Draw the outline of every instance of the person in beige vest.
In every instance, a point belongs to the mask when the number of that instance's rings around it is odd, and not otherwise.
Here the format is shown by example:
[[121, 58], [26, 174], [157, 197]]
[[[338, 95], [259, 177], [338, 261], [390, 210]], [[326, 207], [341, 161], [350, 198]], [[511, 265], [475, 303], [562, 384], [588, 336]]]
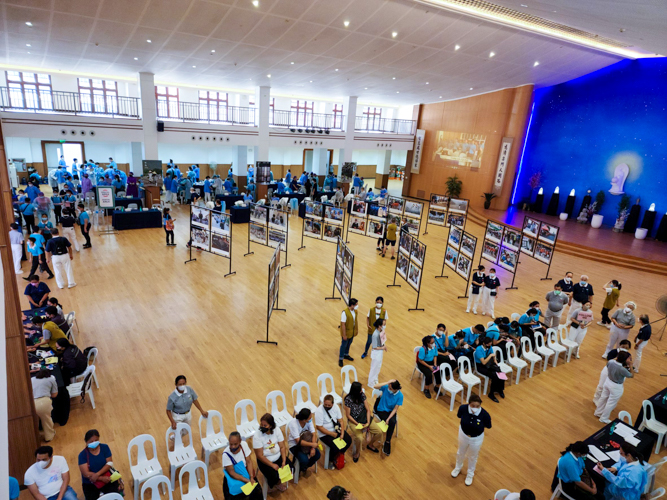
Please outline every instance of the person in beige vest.
[[352, 297], [349, 301], [348, 308], [342, 311], [340, 328], [341, 332], [341, 344], [339, 354], [339, 366], [343, 367], [344, 363], [344, 359], [351, 361], [355, 360], [349, 355], [349, 351], [354, 338], [358, 333], [358, 323], [357, 318], [358, 300]]
[[383, 320], [385, 326], [388, 319], [387, 311], [383, 306], [384, 301], [383, 297], [379, 296], [376, 299], [375, 308], [370, 309], [367, 316], [367, 341], [361, 359], [366, 359], [372, 340], [372, 336], [375, 330], [374, 325], [377, 319]]

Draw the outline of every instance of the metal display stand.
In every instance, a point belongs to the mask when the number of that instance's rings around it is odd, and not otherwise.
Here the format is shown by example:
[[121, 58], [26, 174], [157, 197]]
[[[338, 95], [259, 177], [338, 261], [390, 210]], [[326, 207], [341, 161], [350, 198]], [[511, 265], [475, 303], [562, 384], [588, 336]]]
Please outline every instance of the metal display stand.
[[[335, 207], [333, 204], [311, 201], [306, 203], [306, 213], [302, 225], [302, 233], [301, 246], [297, 249], [300, 250], [306, 248], [304, 242], [304, 236], [308, 235], [309, 238], [315, 239], [319, 239], [326, 242], [337, 243], [337, 239], [345, 232], [345, 209]], [[320, 226], [319, 237], [314, 235], [314, 233], [306, 233], [305, 228], [308, 220], [319, 222]], [[335, 240], [325, 238], [324, 236], [326, 225], [330, 225], [340, 229], [340, 235], [337, 235]], [[326, 208], [332, 208], [341, 212], [343, 217], [341, 221], [325, 217]], [[312, 203], [313, 210], [316, 206], [320, 207], [319, 212], [322, 216], [317, 216], [309, 215], [307, 211], [308, 207], [307, 203]], [[335, 220], [337, 222], [330, 222]]]
[[[339, 300], [343, 299], [347, 304], [351, 295], [353, 281], [354, 261], [354, 255], [340, 236], [339, 235], [337, 243], [337, 249], [334, 270], [334, 281], [331, 297], [325, 297], [325, 300]], [[349, 287], [347, 300], [345, 300], [344, 286], [345, 275], [349, 275]], [[341, 296], [342, 297], [335, 297], [335, 291], [337, 288]], [[345, 265], [345, 259], [349, 258], [349, 266]], [[340, 274], [340, 280], [336, 280]], [[346, 270], [349, 267], [349, 272]]]
[[[232, 234], [233, 225], [231, 221], [231, 217], [228, 214], [204, 207], [194, 207], [190, 204], [190, 232], [189, 259], [184, 262], [184, 264], [198, 260], [192, 257], [193, 239], [193, 231], [203, 231], [207, 236], [207, 247], [195, 246], [203, 251], [224, 257], [229, 259], [229, 272], [223, 276], [226, 277], [237, 274], [232, 271], [232, 251], [233, 247], [232, 242], [233, 241]], [[228, 235], [223, 232], [219, 233], [211, 230], [213, 215], [214, 213], [222, 215], [228, 219], [229, 229]], [[214, 235], [224, 238], [226, 236], [228, 236], [229, 252], [228, 256], [221, 251], [217, 252], [212, 250], [213, 243], [212, 240]], [[193, 209], [204, 211], [208, 214], [208, 228], [200, 226], [193, 226]]]
[[[559, 227], [525, 215], [522, 230], [523, 241], [522, 239], [521, 253], [528, 255], [548, 266], [546, 276], [540, 280], [553, 280], [549, 276], [550, 268], [556, 244], [560, 229]], [[539, 250], [540, 256], [536, 256]], [[546, 254], [548, 258], [542, 256]]]
[[[404, 279], [411, 287], [417, 291], [417, 296], [415, 308], [409, 308], [408, 311], [424, 311], [424, 309], [418, 307], [420, 295], [421, 286], [423, 279], [423, 269], [425, 261], [425, 256], [427, 247], [415, 236], [403, 230], [400, 235], [398, 254], [396, 261], [393, 283], [386, 287], [401, 287], [401, 285], [396, 283], [396, 277], [397, 275]], [[419, 269], [419, 283], [416, 285], [408, 279], [413, 266]], [[407, 262], [407, 266], [405, 270], [405, 277], [399, 270], [399, 265], [403, 257]], [[424, 247], [421, 251], [421, 261], [417, 258], [413, 259], [414, 251], [420, 247]], [[407, 250], [405, 252], [401, 251], [403, 247]]]
[[[431, 225], [446, 227], [450, 228], [450, 218], [463, 217], [463, 224], [455, 224], [464, 230], [467, 222], [469, 205], [469, 200], [465, 199], [449, 198], [445, 195], [431, 194], [428, 205], [424, 236], [428, 233], [429, 217], [432, 210], [439, 213], [443, 213], [443, 223], [430, 222]], [[446, 200], [446, 206], [442, 206], [442, 199]]]
[[[287, 264], [288, 254], [289, 228], [289, 212], [281, 209], [253, 203], [250, 204], [251, 218], [248, 228], [248, 252], [244, 256], [252, 255], [255, 253], [250, 251], [250, 242], [272, 248], [279, 248], [285, 252], [285, 265], [281, 268], [291, 267], [291, 264]], [[269, 215], [270, 211], [285, 215], [286, 225], [286, 229], [277, 229], [269, 226]], [[279, 231], [285, 234], [285, 241], [284, 245], [279, 243], [277, 247], [268, 244], [268, 242], [270, 231]], [[257, 241], [250, 238], [251, 234], [251, 226], [254, 225], [262, 225], [264, 229], [266, 238], [264, 242]], [[258, 207], [266, 211], [264, 215], [264, 220], [260, 221], [254, 220], [252, 218], [253, 211]]]
[[257, 340], [258, 345], [260, 343], [278, 345], [277, 341], [269, 341], [269, 328], [270, 320], [273, 311], [281, 311], [286, 312], [286, 309], [278, 307], [279, 303], [279, 296], [280, 266], [280, 249], [278, 246], [275, 250], [268, 267], [268, 289], [267, 312], [267, 319], [266, 340]]
[[[506, 287], [505, 290], [509, 290], [518, 289], [514, 285], [517, 269], [518, 271], [520, 249], [522, 248], [523, 235], [517, 229], [499, 222], [493, 221], [487, 219], [486, 229], [479, 261], [478, 266], [483, 259], [498, 265], [512, 274], [512, 282], [510, 287]], [[502, 260], [502, 256], [516, 254], [515, 264], [511, 270], [507, 263]], [[518, 234], [519, 240], [516, 246], [513, 241], [511, 245], [518, 249], [516, 250], [510, 247], [506, 237], [512, 232], [514, 237]], [[485, 251], [488, 249], [494, 250], [495, 255], [495, 259], [491, 259], [491, 254]]]
[[[446, 265], [456, 272], [454, 273], [466, 280], [465, 294], [462, 296], [458, 296], [459, 299], [464, 298], [468, 298], [468, 294], [470, 279], [472, 272], [472, 264], [477, 246], [477, 238], [471, 234], [460, 229], [454, 226], [450, 226], [445, 255], [443, 258], [443, 263], [441, 275], [436, 275], [435, 278], [449, 278], [444, 273]], [[461, 234], [457, 235], [460, 241], [456, 242], [456, 230]], [[463, 253], [465, 242], [465, 250], [466, 254]], [[451, 233], [454, 227], [454, 234]], [[449, 256], [451, 260], [447, 260]]]
[[[356, 199], [356, 203], [365, 203], [365, 213], [361, 215], [353, 213], [352, 210], [348, 210], [348, 221], [346, 227], [346, 242], [349, 242], [350, 227], [352, 218], [363, 219], [364, 223], [364, 229], [363, 233], [354, 231], [352, 233], [377, 239], [383, 237], [388, 223], [391, 216], [397, 217], [399, 221], [396, 228], [401, 228], [402, 222], [408, 217], [419, 221], [419, 225], [417, 226], [417, 230], [410, 233], [418, 236], [421, 229], [422, 219], [424, 211], [424, 203], [400, 197], [395, 197], [389, 196], [386, 205], [381, 205], [375, 202], [362, 202]], [[372, 222], [382, 222], [385, 227], [382, 235], [374, 234], [368, 234], [368, 226]], [[420, 215], [416, 217], [413, 213], [405, 212], [406, 202], [421, 205]], [[373, 205], [386, 208], [387, 212], [384, 216], [370, 216], [370, 207]], [[401, 207], [400, 212], [391, 209], [392, 200], [397, 200]], [[355, 199], [350, 199], [350, 206], [354, 207]]]

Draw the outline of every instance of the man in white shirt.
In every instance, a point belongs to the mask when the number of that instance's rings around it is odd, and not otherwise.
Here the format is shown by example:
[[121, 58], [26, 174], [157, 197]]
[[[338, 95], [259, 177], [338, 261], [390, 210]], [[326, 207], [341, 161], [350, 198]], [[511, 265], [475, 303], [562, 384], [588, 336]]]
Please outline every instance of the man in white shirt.
[[24, 484], [25, 484], [35, 500], [78, 500], [76, 493], [69, 485], [70, 477], [68, 465], [64, 457], [53, 455], [53, 448], [50, 446], [41, 446], [35, 451], [36, 462], [26, 472], [24, 478]]
[[23, 253], [23, 247], [24, 241], [23, 234], [19, 231], [19, 227], [17, 223], [10, 223], [11, 230], [9, 232], [9, 237], [11, 246], [13, 261], [15, 269], [15, 274], [22, 274], [23, 272], [21, 268], [21, 260]]
[[[342, 429], [342, 415], [339, 407], [334, 404], [334, 397], [329, 394], [324, 397], [323, 402], [317, 409], [315, 413], [315, 423], [317, 430], [319, 439], [330, 448], [329, 460], [336, 465], [340, 454], [344, 455], [345, 451], [351, 446], [352, 440], [348, 433]], [[345, 443], [344, 448], [340, 448], [333, 442], [338, 438], [344, 439]]]
[[318, 439], [311, 418], [311, 411], [306, 408], [302, 408], [293, 420], [290, 421], [287, 428], [288, 440], [288, 446], [292, 454], [299, 462], [301, 472], [303, 472], [316, 463], [319, 459], [321, 455], [318, 449]]

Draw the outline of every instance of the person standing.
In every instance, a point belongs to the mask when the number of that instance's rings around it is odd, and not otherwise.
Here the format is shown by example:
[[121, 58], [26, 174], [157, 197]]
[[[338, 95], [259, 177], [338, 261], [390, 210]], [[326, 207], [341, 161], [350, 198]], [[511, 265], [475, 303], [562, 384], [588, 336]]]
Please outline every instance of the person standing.
[[388, 428], [386, 432], [385, 440], [382, 451], [385, 455], [389, 456], [391, 452], [391, 441], [397, 422], [397, 413], [399, 408], [403, 403], [403, 395], [401, 391], [401, 385], [397, 380], [393, 379], [388, 382], [376, 384], [372, 389], [379, 390], [381, 394], [376, 401], [375, 406], [375, 414], [387, 424]]
[[120, 493], [124, 489], [122, 481], [117, 480], [112, 482], [110, 478], [113, 461], [111, 451], [108, 445], [100, 443], [100, 436], [97, 430], [93, 429], [86, 432], [84, 439], [86, 446], [78, 455], [78, 463], [82, 478], [82, 487], [84, 494], [85, 500], [96, 500], [102, 495], [110, 493]]
[[636, 353], [634, 358], [633, 369], [634, 373], [639, 373], [639, 368], [641, 361], [643, 351], [651, 337], [652, 331], [648, 315], [644, 314], [639, 317], [641, 326], [635, 340], [635, 347]]
[[78, 222], [81, 228], [81, 232], [86, 242], [83, 246], [83, 249], [92, 248], [90, 237], [90, 231], [91, 225], [89, 216], [85, 209], [84, 203], [78, 203]]
[[57, 226], [60, 222], [62, 212], [62, 208], [63, 202], [61, 194], [55, 188], [52, 197], [51, 195], [51, 200], [53, 205], [55, 220]]
[[27, 251], [32, 255], [32, 266], [28, 277], [23, 279], [31, 282], [39, 265], [41, 272], [47, 272], [49, 279], [53, 278], [53, 274], [46, 261], [44, 250], [44, 238], [40, 233], [35, 233], [30, 235], [26, 246]]
[[379, 296], [376, 299], [375, 308], [370, 308], [367, 317], [367, 339], [364, 351], [361, 357], [363, 360], [368, 354], [368, 349], [370, 348], [373, 334], [376, 329], [374, 325], [378, 319], [382, 320], [385, 326], [388, 319], [387, 311], [383, 306], [384, 301], [383, 297]]
[[392, 222], [388, 224], [386, 228], [386, 232], [382, 248], [382, 257], [385, 257], [387, 248], [389, 246], [391, 246], [391, 260], [395, 260], [395, 256], [396, 234], [398, 229], [396, 224], [393, 220]]
[[55, 378], [48, 369], [43, 368], [31, 379], [34, 402], [36, 412], [42, 424], [42, 428], [44, 432], [44, 440], [49, 443], [55, 436], [54, 424], [51, 415], [53, 407], [52, 400], [58, 396], [58, 387]]
[[482, 400], [478, 395], [474, 394], [470, 396], [469, 404], [459, 406], [457, 416], [460, 420], [460, 424], [458, 436], [458, 446], [455, 469], [450, 473], [455, 479], [459, 475], [463, 467], [465, 459], [468, 458], [468, 466], [465, 483], [468, 487], [472, 484], [479, 453], [484, 439], [484, 431], [492, 427], [491, 417], [487, 411], [481, 407]]
[[620, 307], [619, 301], [620, 293], [622, 286], [620, 282], [616, 280], [612, 280], [603, 287], [607, 294], [604, 301], [601, 313], [602, 319], [596, 324], [610, 328], [612, 323], [612, 322], [609, 316], [609, 311], [615, 307]]
[[579, 308], [574, 310], [568, 315], [570, 322], [570, 331], [569, 329], [568, 339], [577, 343], [576, 354], [578, 360], [580, 357], [580, 349], [587, 332], [587, 328], [593, 320], [593, 314], [591, 310], [591, 301], [587, 301]]
[[70, 480], [69, 468], [66, 459], [61, 456], [54, 456], [52, 446], [40, 446], [35, 452], [35, 457], [36, 461], [26, 472], [24, 478], [24, 483], [35, 500], [78, 500], [76, 493], [69, 484]]
[[610, 328], [610, 338], [603, 357], [606, 358], [607, 354], [613, 349], [617, 347], [620, 341], [628, 338], [630, 330], [634, 327], [636, 320], [633, 313], [636, 308], [636, 304], [630, 301], [625, 304], [624, 309], [619, 309], [614, 312], [611, 318], [613, 324]]
[[341, 344], [339, 352], [339, 366], [344, 367], [344, 359], [351, 361], [355, 360], [349, 355], [349, 351], [354, 338], [358, 333], [358, 323], [357, 318], [358, 300], [354, 298], [350, 298], [348, 308], [342, 311], [340, 328], [341, 332]]
[[580, 308], [585, 302], [590, 301], [592, 306], [593, 288], [588, 282], [588, 275], [582, 275], [579, 282], [573, 285], [572, 292], [572, 301], [571, 299], [568, 315], [573, 311]]
[[632, 364], [632, 358], [629, 352], [619, 352], [618, 356], [607, 363], [608, 374], [608, 378], [604, 385], [603, 390], [597, 405], [594, 415], [599, 418], [600, 422], [607, 424], [611, 422], [609, 418], [623, 394], [624, 390], [624, 382], [626, 378], [631, 378], [635, 375], [629, 370]]
[[[604, 385], [608, 378], [608, 369], [606, 363], [600, 374], [599, 382], [597, 387], [593, 398], [593, 402], [597, 405], [598, 403], [604, 387]], [[610, 351], [607, 357], [607, 362], [611, 360], [616, 358], [620, 352], [627, 352], [631, 349], [631, 345], [630, 341], [626, 339], [621, 341], [618, 349], [614, 349]]]
[[482, 290], [482, 315], [488, 314], [493, 319], [495, 319], [494, 308], [497, 292], [500, 286], [500, 282], [496, 275], [496, 269], [491, 268], [489, 274], [484, 279], [484, 286]]
[[46, 283], [40, 282], [40, 278], [36, 275], [32, 275], [30, 278], [30, 282], [26, 287], [24, 294], [27, 296], [30, 303], [31, 309], [38, 309], [46, 306], [50, 291], [49, 287]]
[[179, 187], [179, 183], [178, 178], [174, 177], [171, 182], [169, 188], [169, 192], [170, 202], [173, 204], [177, 203], [177, 195]]
[[212, 193], [210, 177], [208, 176], [207, 175], [204, 181], [203, 189], [205, 198], [206, 203], [207, 202], [211, 201], [211, 191]]
[[86, 194], [89, 192], [93, 193], [93, 185], [88, 173], [84, 173], [83, 178], [81, 182], [82, 195], [81, 195], [84, 200], [86, 199]]
[[[166, 246], [176, 246], [174, 242], [174, 219], [170, 216], [170, 207], [165, 207], [163, 210], [163, 226], [165, 230], [166, 236]], [[171, 237], [171, 243], [169, 242]]]
[[19, 210], [25, 222], [26, 231], [31, 232], [36, 231], [34, 216], [35, 207], [31, 201], [30, 197], [26, 196], [24, 199], [24, 202], [19, 205]]
[[[346, 396], [344, 400], [344, 405], [347, 421], [347, 430], [351, 434], [355, 447], [356, 452], [352, 459], [356, 463], [359, 459], [364, 441], [368, 441], [367, 449], [374, 453], [380, 453], [377, 444], [381, 442], [382, 436], [382, 432], [377, 423], [373, 418], [370, 406], [364, 393], [360, 382], [356, 381], [350, 385], [350, 391]], [[361, 430], [357, 427], [361, 425]]]
[[554, 290], [547, 293], [545, 297], [547, 301], [547, 310], [545, 314], [545, 323], [547, 328], [552, 328], [557, 329], [560, 323], [560, 321], [565, 305], [567, 305], [569, 301], [569, 297], [563, 293], [559, 283], [554, 285]]
[[[171, 424], [171, 429], [176, 429], [178, 421], [191, 425], [192, 418], [191, 413], [191, 408], [193, 403], [204, 417], [208, 419], [208, 412], [203, 410], [198, 400], [197, 394], [191, 387], [187, 386], [187, 381], [185, 375], [178, 375], [175, 380], [175, 390], [169, 395], [166, 408], [166, 412]], [[173, 440], [173, 433], [170, 438]]]
[[21, 231], [19, 231], [19, 225], [15, 222], [10, 224], [9, 238], [11, 246], [12, 256], [15, 270], [15, 274], [23, 274], [21, 263], [23, 252], [24, 239]]
[[368, 386], [372, 387], [379, 382], [379, 375], [382, 365], [384, 353], [388, 350], [385, 345], [386, 340], [386, 336], [384, 333], [384, 323], [382, 319], [376, 319], [374, 324], [375, 330], [372, 335], [371, 344], [371, 365], [369, 371], [368, 382]]
[[[315, 424], [317, 431], [319, 440], [330, 448], [329, 455], [329, 459], [334, 465], [336, 469], [342, 469], [344, 466], [344, 454], [348, 450], [352, 443], [352, 439], [342, 427], [342, 415], [339, 406], [334, 404], [334, 398], [330, 393], [324, 396], [322, 404], [318, 407], [315, 413]], [[339, 449], [333, 441], [337, 439], [342, 439], [345, 443], [344, 447]]]
[[128, 197], [138, 197], [138, 180], [131, 171], [127, 180], [127, 188], [126, 193]]
[[72, 263], [73, 257], [71, 245], [67, 238], [60, 236], [57, 227], [51, 230], [53, 237], [46, 243], [46, 260], [53, 263], [57, 285], [60, 289], [64, 289], [64, 277], [67, 276], [68, 288], [72, 288], [76, 286], [73, 274]]
[[482, 288], [484, 287], [485, 279], [485, 268], [483, 265], [479, 265], [477, 270], [473, 274], [471, 284], [469, 290], [469, 296], [466, 311], [468, 314], [472, 308], [474, 314], [477, 314], [477, 309], [482, 297]]
[[61, 219], [61, 224], [63, 232], [63, 236], [67, 238], [72, 246], [73, 245], [76, 251], [79, 252], [80, 250], [75, 231], [74, 226], [76, 219], [72, 216], [73, 210], [68, 208], [69, 209], [64, 209]]

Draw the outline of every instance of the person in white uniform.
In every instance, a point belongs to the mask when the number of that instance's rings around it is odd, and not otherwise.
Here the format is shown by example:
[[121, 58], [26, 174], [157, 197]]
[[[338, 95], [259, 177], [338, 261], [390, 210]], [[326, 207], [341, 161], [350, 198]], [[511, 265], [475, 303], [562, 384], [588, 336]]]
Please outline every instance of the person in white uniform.
[[624, 389], [624, 379], [633, 377], [633, 373], [629, 369], [632, 365], [632, 358], [629, 352], [620, 352], [616, 359], [607, 362], [608, 378], [604, 385], [603, 390], [594, 413], [595, 416], [599, 417], [600, 422], [607, 424], [610, 423], [610, 416], [622, 396]]
[[379, 381], [379, 374], [381, 370], [384, 354], [387, 350], [385, 343], [386, 341], [386, 337], [383, 326], [384, 320], [379, 318], [374, 323], [375, 330], [372, 335], [371, 346], [371, 364], [368, 379], [368, 384], [372, 389]]
[[470, 313], [471, 307], [474, 314], [477, 314], [477, 308], [479, 305], [482, 298], [482, 288], [484, 287], [485, 275], [485, 267], [481, 264], [473, 274], [471, 284], [469, 290], [469, 296], [466, 311], [466, 313]]
[[[185, 375], [178, 375], [175, 380], [175, 390], [169, 395], [166, 410], [172, 429], [176, 429], [177, 423], [182, 422], [191, 425], [192, 418], [191, 413], [191, 406], [194, 404], [200, 412], [204, 418], [208, 418], [208, 412], [203, 410], [198, 400], [197, 394], [191, 387], [187, 386], [187, 381]], [[173, 441], [173, 433], [171, 438]]]
[[465, 483], [468, 487], [472, 484], [478, 457], [484, 438], [484, 430], [492, 428], [491, 418], [488, 412], [481, 407], [481, 399], [477, 394], [470, 395], [469, 404], [460, 406], [457, 415], [460, 420], [460, 424], [458, 436], [458, 449], [456, 457], [456, 464], [455, 468], [451, 473], [452, 477], [456, 478], [460, 473], [466, 458], [468, 459], [468, 468]]
[[9, 236], [11, 247], [14, 266], [16, 274], [22, 274], [23, 272], [21, 268], [21, 260], [23, 253], [23, 249], [24, 239], [23, 234], [19, 231], [19, 227], [17, 223], [11, 223], [10, 226]]

